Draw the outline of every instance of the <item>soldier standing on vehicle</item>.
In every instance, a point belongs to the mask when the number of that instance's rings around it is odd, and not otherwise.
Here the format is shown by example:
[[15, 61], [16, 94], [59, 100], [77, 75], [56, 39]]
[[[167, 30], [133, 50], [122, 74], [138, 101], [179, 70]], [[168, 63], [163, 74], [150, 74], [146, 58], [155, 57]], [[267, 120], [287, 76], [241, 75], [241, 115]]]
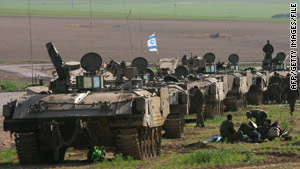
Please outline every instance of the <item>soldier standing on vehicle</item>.
[[256, 119], [255, 123], [256, 121], [257, 126], [263, 126], [265, 121], [267, 118], [268, 117], [266, 112], [262, 110], [258, 109], [254, 110], [250, 110], [250, 111], [246, 113], [246, 115], [248, 119], [254, 118]]
[[297, 87], [297, 90], [291, 90], [290, 85], [287, 85], [289, 86], [285, 88], [284, 92], [287, 93], [287, 100], [289, 104], [290, 110], [290, 115], [293, 116], [295, 105], [297, 98], [299, 98], [299, 91]]
[[194, 100], [195, 98], [194, 102], [196, 110], [197, 115], [196, 120], [196, 126], [194, 127], [205, 127], [204, 123], [203, 112], [204, 114], [203, 107], [205, 100], [205, 96], [204, 91], [200, 89], [196, 86], [194, 88]]
[[263, 66], [269, 67], [267, 68], [270, 69], [271, 67], [272, 54], [274, 51], [274, 49], [272, 45], [271, 45], [269, 40], [267, 40], [267, 44], [263, 47], [263, 52], [265, 52], [265, 56], [263, 62]]
[[241, 140], [243, 136], [242, 132], [236, 132], [236, 129], [235, 131], [234, 126], [232, 120], [232, 115], [230, 114], [227, 115], [227, 120], [223, 121], [220, 128], [220, 133], [222, 137], [221, 141], [225, 141], [227, 139], [228, 142], [241, 141]]

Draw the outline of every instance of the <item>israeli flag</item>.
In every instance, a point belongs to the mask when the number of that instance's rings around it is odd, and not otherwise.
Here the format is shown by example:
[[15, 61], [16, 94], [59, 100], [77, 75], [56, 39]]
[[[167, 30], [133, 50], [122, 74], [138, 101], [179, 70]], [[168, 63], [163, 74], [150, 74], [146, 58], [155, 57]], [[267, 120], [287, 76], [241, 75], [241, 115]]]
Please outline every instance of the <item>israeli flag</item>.
[[155, 33], [150, 36], [149, 37], [147, 42], [149, 51], [159, 51], [157, 49], [157, 45], [156, 40]]

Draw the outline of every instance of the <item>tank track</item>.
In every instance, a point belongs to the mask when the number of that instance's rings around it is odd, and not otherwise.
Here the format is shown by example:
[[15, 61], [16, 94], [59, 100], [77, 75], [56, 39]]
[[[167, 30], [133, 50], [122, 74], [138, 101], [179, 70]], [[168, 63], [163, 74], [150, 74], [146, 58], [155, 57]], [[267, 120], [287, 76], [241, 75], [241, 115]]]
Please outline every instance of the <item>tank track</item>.
[[58, 160], [54, 160], [53, 151], [50, 147], [50, 150], [49, 150], [45, 152], [41, 152], [38, 144], [37, 135], [34, 133], [16, 133], [15, 136], [15, 140], [17, 153], [20, 164], [34, 164], [45, 163], [62, 162], [64, 159], [66, 148], [60, 148], [58, 153], [57, 156], [58, 156]]
[[185, 120], [184, 115], [180, 113], [175, 113], [177, 114], [170, 114], [168, 115], [164, 126], [165, 132], [165, 136], [168, 138], [182, 138], [184, 136], [184, 132]]
[[37, 142], [36, 135], [33, 133], [16, 133], [15, 136], [15, 140], [17, 153], [20, 164], [36, 164], [40, 162], [39, 160], [40, 160]]
[[161, 139], [161, 130], [158, 126], [154, 128], [144, 128], [140, 130], [136, 129], [137, 128], [131, 129], [121, 129], [117, 131], [117, 144], [118, 152], [119, 152], [126, 156], [132, 156], [133, 158], [142, 160], [143, 159], [159, 156], [160, 155]]

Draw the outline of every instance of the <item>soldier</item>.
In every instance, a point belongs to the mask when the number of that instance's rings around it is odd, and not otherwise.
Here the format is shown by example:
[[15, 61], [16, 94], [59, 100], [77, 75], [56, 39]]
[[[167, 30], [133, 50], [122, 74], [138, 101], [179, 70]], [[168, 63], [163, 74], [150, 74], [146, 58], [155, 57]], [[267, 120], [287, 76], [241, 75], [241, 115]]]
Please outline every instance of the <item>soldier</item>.
[[264, 51], [266, 55], [265, 56], [264, 60], [271, 60], [272, 58], [272, 56], [271, 56], [274, 51], [274, 49], [272, 45], [271, 45], [269, 40], [267, 40], [267, 44], [265, 45], [264, 45], [263, 49], [263, 53]]
[[258, 110], [250, 110], [250, 111], [246, 113], [246, 115], [248, 119], [255, 118], [256, 120], [257, 127], [258, 126], [263, 126], [265, 121], [267, 118], [267, 113], [265, 111], [257, 109]]
[[271, 120], [270, 119], [266, 119], [263, 126], [258, 127], [257, 130], [261, 135], [261, 139], [263, 140], [267, 138], [268, 136], [268, 131], [271, 125]]
[[251, 136], [253, 131], [256, 129], [254, 127], [249, 125], [250, 124], [244, 123], [243, 122], [238, 130], [238, 132], [241, 132], [245, 135]]
[[267, 40], [267, 44], [263, 47], [263, 52], [265, 52], [265, 56], [263, 62], [263, 66], [269, 67], [267, 68], [270, 69], [271, 67], [272, 54], [274, 51], [274, 49], [272, 45], [271, 45], [269, 40]]
[[263, 122], [265, 123], [261, 126], [256, 128], [256, 127], [249, 122], [249, 124], [245, 123], [241, 124], [240, 128], [239, 128], [238, 132], [242, 132], [242, 133], [247, 135], [251, 138], [252, 138], [254, 142], [259, 142], [259, 138], [263, 140], [267, 138], [268, 131], [270, 127], [271, 123], [271, 120], [269, 119], [267, 119]]
[[291, 90], [290, 85], [287, 85], [289, 86], [285, 88], [285, 93], [287, 93], [287, 100], [289, 104], [290, 108], [290, 115], [293, 116], [295, 104], [298, 97], [299, 99], [299, 91], [297, 87], [297, 90]]
[[181, 60], [182, 64], [183, 65], [187, 65], [187, 55], [184, 55]]
[[290, 82], [290, 73], [287, 73], [287, 74], [286, 78], [284, 78], [283, 83], [283, 87], [285, 90], [288, 86], [289, 88]]
[[232, 142], [236, 141], [240, 141], [242, 138], [243, 136], [241, 131], [237, 132], [235, 131], [234, 126], [232, 122], [232, 115], [230, 114], [227, 115], [227, 120], [223, 121], [220, 128], [220, 133], [222, 137], [222, 141], [225, 141], [223, 140], [227, 139], [227, 141]]
[[204, 91], [199, 89], [197, 86], [194, 86], [194, 104], [196, 105], [194, 105], [196, 109], [197, 116], [196, 121], [196, 126], [194, 127], [200, 127], [201, 124], [201, 127], [205, 127], [204, 123], [203, 112], [204, 112], [203, 109], [203, 105], [205, 101], [205, 98]]

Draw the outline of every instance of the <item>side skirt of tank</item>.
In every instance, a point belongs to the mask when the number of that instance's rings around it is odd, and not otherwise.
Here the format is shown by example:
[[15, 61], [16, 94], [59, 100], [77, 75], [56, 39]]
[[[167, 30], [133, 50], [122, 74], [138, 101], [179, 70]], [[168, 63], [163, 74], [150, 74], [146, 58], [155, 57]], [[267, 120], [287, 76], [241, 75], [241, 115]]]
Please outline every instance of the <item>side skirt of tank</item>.
[[222, 101], [219, 101], [215, 102], [205, 102], [204, 111], [204, 119], [212, 119], [216, 117], [222, 116], [224, 111], [224, 105]]
[[164, 127], [165, 132], [165, 136], [168, 138], [182, 138], [184, 135], [185, 117], [185, 116], [187, 113], [188, 109], [186, 104], [181, 104], [179, 105], [171, 105], [170, 108], [170, 113], [167, 117], [163, 127]]
[[226, 104], [226, 109], [232, 111], [236, 111], [244, 109], [247, 107], [247, 94], [237, 93], [239, 94], [232, 93], [228, 93], [224, 102], [225, 106]]
[[247, 98], [248, 104], [253, 105], [259, 105], [263, 104], [263, 91], [249, 91], [247, 95]]

